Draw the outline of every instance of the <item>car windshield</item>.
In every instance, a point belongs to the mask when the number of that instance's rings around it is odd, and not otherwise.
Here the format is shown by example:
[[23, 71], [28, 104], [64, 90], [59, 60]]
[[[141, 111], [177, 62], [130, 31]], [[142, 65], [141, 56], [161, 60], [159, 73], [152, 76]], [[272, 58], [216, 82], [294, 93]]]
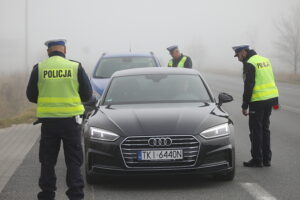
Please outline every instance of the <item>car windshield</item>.
[[165, 103], [188, 102], [211, 102], [210, 96], [202, 80], [199, 75], [182, 75], [153, 74], [149, 75], [138, 75], [118, 77], [113, 78], [104, 100], [104, 105], [123, 104], [130, 104], [153, 103]]
[[96, 69], [94, 76], [96, 78], [110, 78], [114, 72], [121, 70], [129, 69], [133, 68], [154, 67], [156, 67], [156, 63], [152, 57], [147, 57], [138, 56], [134, 57], [120, 57], [102, 58]]

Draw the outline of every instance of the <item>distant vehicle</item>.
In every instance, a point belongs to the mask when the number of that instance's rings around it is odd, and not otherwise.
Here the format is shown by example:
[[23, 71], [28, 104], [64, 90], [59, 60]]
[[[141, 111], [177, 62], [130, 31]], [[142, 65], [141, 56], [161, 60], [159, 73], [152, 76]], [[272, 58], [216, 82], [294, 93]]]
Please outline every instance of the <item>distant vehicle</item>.
[[85, 160], [86, 180], [91, 184], [97, 180], [98, 175], [127, 175], [152, 174], [156, 175], [175, 174], [211, 174], [222, 180], [233, 180], [235, 173], [235, 161], [234, 128], [233, 124], [227, 113], [220, 108], [222, 104], [233, 100], [232, 96], [225, 93], [220, 93], [218, 103], [215, 99], [199, 72], [189, 69], [166, 68], [162, 67], [158, 69], [146, 68], [125, 70], [114, 73], [105, 91], [94, 112], [85, 122], [82, 129]]
[[159, 61], [154, 55], [151, 51], [150, 53], [146, 54], [129, 53], [123, 54], [103, 54], [101, 58], [99, 60], [94, 69], [93, 74], [91, 80], [91, 84], [93, 88], [94, 92], [94, 94], [98, 99], [101, 95], [102, 97], [103, 92], [106, 87], [108, 83], [110, 78], [114, 72], [121, 70], [136, 68], [151, 67], [160, 67], [160, 65]]

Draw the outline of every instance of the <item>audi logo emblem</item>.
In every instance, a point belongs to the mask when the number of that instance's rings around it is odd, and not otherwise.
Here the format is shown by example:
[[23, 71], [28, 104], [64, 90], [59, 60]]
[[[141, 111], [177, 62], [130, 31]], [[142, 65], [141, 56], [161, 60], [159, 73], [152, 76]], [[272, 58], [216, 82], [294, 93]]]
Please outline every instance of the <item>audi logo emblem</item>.
[[172, 139], [168, 137], [164, 138], [150, 138], [148, 141], [149, 146], [154, 147], [158, 147], [171, 146], [172, 142]]

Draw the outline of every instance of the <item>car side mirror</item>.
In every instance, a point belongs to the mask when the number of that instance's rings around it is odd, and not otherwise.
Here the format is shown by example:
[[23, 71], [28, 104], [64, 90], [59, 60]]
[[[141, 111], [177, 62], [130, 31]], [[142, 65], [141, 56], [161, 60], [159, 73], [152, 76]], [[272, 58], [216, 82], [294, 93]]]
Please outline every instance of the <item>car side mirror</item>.
[[219, 103], [218, 101], [218, 106], [222, 106], [223, 103], [227, 103], [233, 101], [233, 97], [230, 95], [226, 93], [220, 93], [218, 97]]
[[89, 101], [85, 102], [83, 102], [83, 103], [85, 110], [84, 114], [83, 115], [83, 119], [89, 118], [88, 117], [93, 111], [94, 110], [96, 109], [97, 103], [99, 99], [98, 97], [97, 99], [97, 96], [93, 94]]
[[83, 103], [84, 106], [86, 111], [89, 112], [93, 110], [95, 108], [98, 101], [97, 95], [96, 97], [94, 94], [93, 94], [89, 101]]
[[94, 107], [95, 106], [96, 106], [98, 100], [96, 96], [93, 94], [89, 102], [90, 105]]

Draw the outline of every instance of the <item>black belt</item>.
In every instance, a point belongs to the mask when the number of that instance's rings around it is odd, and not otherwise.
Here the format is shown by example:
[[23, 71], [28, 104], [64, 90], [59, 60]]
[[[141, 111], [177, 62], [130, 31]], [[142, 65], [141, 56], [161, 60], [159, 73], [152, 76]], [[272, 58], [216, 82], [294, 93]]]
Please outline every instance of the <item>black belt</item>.
[[33, 125], [36, 125], [42, 123], [53, 123], [58, 122], [64, 120], [71, 120], [69, 119], [76, 121], [76, 118], [75, 117], [71, 117], [69, 118], [38, 118], [34, 123], [33, 121]]

